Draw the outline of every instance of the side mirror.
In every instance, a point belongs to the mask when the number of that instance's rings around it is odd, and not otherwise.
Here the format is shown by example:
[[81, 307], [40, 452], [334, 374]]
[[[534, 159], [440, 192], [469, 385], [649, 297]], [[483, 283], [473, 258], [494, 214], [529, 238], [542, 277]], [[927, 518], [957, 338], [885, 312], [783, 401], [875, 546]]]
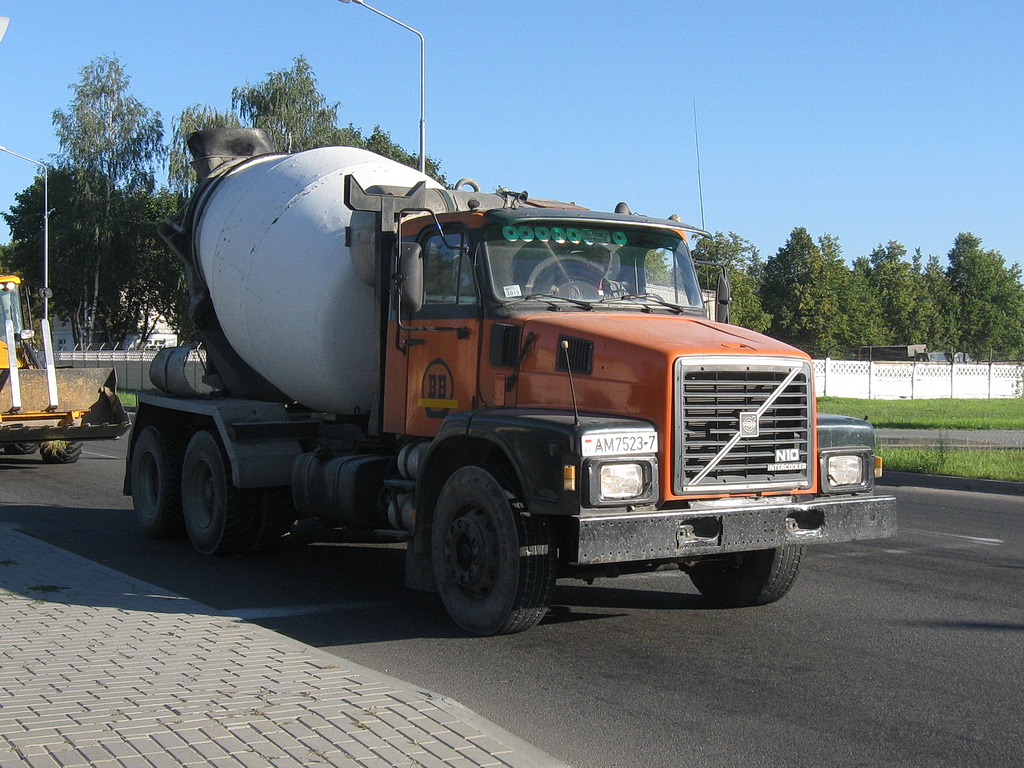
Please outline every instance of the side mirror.
[[723, 323], [730, 323], [731, 285], [728, 276], [727, 271], [724, 267], [720, 270], [716, 290], [716, 321]]
[[411, 313], [417, 312], [422, 308], [424, 301], [424, 284], [422, 254], [422, 248], [418, 243], [404, 242], [400, 244], [399, 256], [400, 280], [399, 286], [402, 309]]

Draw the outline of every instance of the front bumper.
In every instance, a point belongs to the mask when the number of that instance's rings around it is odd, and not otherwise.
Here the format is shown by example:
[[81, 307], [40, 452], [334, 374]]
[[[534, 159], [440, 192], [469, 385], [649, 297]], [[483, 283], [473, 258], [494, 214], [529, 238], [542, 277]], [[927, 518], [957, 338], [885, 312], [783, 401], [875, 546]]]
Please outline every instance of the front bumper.
[[831, 543], [890, 537], [896, 534], [895, 498], [890, 496], [860, 496], [823, 498], [772, 505], [724, 507], [632, 513], [575, 515], [578, 549], [574, 565], [588, 565], [660, 560], [682, 560], [691, 557], [774, 548], [789, 544]]

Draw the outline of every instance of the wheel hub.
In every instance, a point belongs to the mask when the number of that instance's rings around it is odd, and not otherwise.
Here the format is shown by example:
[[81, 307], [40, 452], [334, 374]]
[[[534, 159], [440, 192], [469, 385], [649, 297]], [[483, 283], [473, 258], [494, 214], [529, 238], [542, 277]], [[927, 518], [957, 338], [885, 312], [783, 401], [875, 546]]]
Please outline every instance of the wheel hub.
[[461, 515], [453, 521], [447, 533], [445, 550], [446, 564], [452, 580], [467, 593], [483, 598], [490, 593], [496, 581], [497, 553], [497, 540], [494, 528], [483, 512], [478, 510]]
[[195, 510], [194, 520], [203, 528], [209, 527], [212, 523], [214, 515], [213, 511], [217, 501], [217, 487], [213, 473], [207, 465], [201, 464], [197, 469], [194, 482], [197, 493], [196, 499], [199, 503]]

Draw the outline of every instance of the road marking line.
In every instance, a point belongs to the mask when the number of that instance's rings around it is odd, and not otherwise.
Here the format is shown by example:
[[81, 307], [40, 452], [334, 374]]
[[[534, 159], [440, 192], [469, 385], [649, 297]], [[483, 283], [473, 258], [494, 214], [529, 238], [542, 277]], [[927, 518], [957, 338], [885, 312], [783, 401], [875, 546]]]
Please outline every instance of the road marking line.
[[939, 537], [952, 538], [990, 546], [999, 546], [1005, 543], [1000, 539], [979, 537], [938, 532], [907, 528], [900, 528], [902, 532], [922, 534]]

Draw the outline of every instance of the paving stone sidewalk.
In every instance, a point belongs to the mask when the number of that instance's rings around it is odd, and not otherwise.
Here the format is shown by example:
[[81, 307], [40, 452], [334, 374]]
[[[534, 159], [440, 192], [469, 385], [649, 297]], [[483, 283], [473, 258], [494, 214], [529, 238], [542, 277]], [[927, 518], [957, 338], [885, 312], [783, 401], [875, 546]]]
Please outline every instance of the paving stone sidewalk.
[[144, 583], [27, 536], [9, 526], [0, 526], [0, 767], [69, 768], [76, 766], [143, 768], [198, 766], [221, 768], [364, 766], [371, 768], [454, 766], [565, 767], [561, 763], [447, 698], [420, 689]]

